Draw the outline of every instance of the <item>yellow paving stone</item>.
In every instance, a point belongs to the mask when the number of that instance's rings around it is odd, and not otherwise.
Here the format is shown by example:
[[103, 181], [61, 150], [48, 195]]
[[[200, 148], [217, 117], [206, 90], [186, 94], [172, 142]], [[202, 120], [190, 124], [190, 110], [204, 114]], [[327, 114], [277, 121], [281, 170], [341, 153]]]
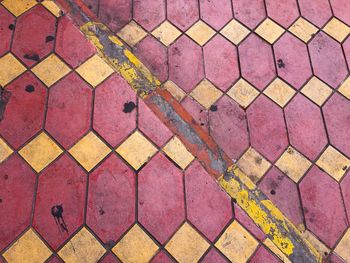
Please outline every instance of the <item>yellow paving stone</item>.
[[175, 234], [168, 243], [165, 248], [179, 263], [194, 263], [198, 262], [201, 257], [209, 247], [209, 243], [194, 229], [186, 222], [182, 226]]
[[169, 91], [176, 100], [180, 102], [186, 95], [186, 93], [179, 87], [173, 82], [170, 79], [163, 84], [163, 88], [164, 88]]
[[176, 39], [181, 35], [181, 31], [180, 31], [174, 26], [166, 20], [166, 21], [162, 23], [159, 27], [152, 31], [152, 35], [162, 42], [164, 45], [168, 46]]
[[273, 252], [283, 263], [293, 263], [281, 252], [269, 238], [265, 238], [267, 239], [262, 243]]
[[237, 163], [238, 167], [249, 176], [250, 179], [255, 183], [264, 175], [271, 165], [266, 159], [252, 148], [249, 148], [239, 160]]
[[22, 235], [8, 250], [6, 250], [3, 256], [8, 263], [38, 263], [45, 262], [52, 254], [49, 248], [46, 246], [32, 229], [30, 229]]
[[287, 149], [283, 154], [278, 160], [275, 165], [284, 173], [295, 182], [298, 183], [301, 178], [309, 168], [312, 164], [312, 163], [296, 150], [290, 146]]
[[341, 93], [346, 97], [349, 99], [350, 99], [350, 77], [348, 77], [341, 85], [338, 90]]
[[222, 93], [220, 90], [215, 87], [212, 83], [205, 79], [200, 82], [190, 94], [194, 99], [198, 101], [201, 105], [207, 109], [221, 97]]
[[334, 252], [347, 262], [350, 262], [350, 228], [349, 228], [344, 235], [341, 240], [336, 247], [334, 251]]
[[1, 137], [0, 139], [0, 163], [1, 163], [10, 156], [13, 152], [13, 151], [6, 143]]
[[97, 262], [103, 255], [107, 251], [103, 247], [88, 230], [84, 227], [74, 236], [66, 244], [57, 254], [63, 259], [65, 263], [78, 263], [76, 262], [93, 263]]
[[95, 55], [89, 59], [77, 68], [76, 70], [78, 73], [80, 75], [89, 83], [94, 87], [98, 85], [114, 72], [112, 68], [101, 58], [97, 55]]
[[345, 24], [341, 21], [336, 18], [332, 18], [326, 25], [323, 29], [323, 31], [327, 33], [338, 41], [341, 42], [349, 35], [350, 31], [350, 27]]
[[111, 149], [92, 132], [90, 132], [85, 136], [68, 151], [88, 172], [97, 165], [104, 158], [111, 152]]
[[163, 151], [175, 162], [183, 169], [184, 169], [191, 163], [194, 158], [194, 156], [190, 153], [179, 139], [175, 136], [164, 146]]
[[69, 67], [59, 58], [54, 54], [52, 54], [37, 65], [31, 71], [49, 87], [71, 71]]
[[227, 92], [227, 94], [244, 108], [247, 108], [255, 98], [259, 95], [259, 91], [257, 90], [251, 85], [246, 81], [244, 79], [240, 79], [237, 83], [235, 83], [231, 89]]
[[246, 230], [235, 220], [226, 230], [218, 240], [215, 245], [231, 262], [240, 263], [246, 263], [256, 249], [259, 243], [255, 239], [250, 233]]
[[250, 32], [247, 28], [237, 21], [237, 20], [234, 19], [232, 20], [219, 32], [223, 35], [233, 43], [236, 45], [238, 45]]
[[350, 165], [350, 159], [349, 159], [333, 147], [332, 146], [328, 146], [326, 150], [325, 150], [317, 161], [316, 164], [330, 175], [335, 179], [338, 181], [341, 179]]
[[292, 88], [286, 83], [279, 78], [277, 78], [264, 90], [264, 94], [271, 98], [272, 100], [276, 102], [279, 106], [284, 107], [289, 101], [293, 96], [295, 94], [295, 90]]
[[0, 3], [4, 6], [12, 13], [16, 16], [18, 16], [20, 15], [34, 6], [38, 3], [36, 0], [5, 0]]
[[210, 27], [206, 24], [200, 20], [185, 32], [190, 37], [200, 45], [203, 46], [215, 33], [215, 31]]
[[118, 257], [122, 262], [127, 263], [140, 263], [149, 262], [153, 256], [154, 256], [158, 249], [158, 247], [150, 237], [136, 224], [129, 231], [118, 243], [112, 250]]
[[127, 138], [116, 150], [118, 154], [119, 154], [136, 170], [138, 169], [146, 162], [157, 152], [157, 148], [144, 137], [139, 131], [135, 131], [132, 135]]
[[54, 15], [57, 17], [61, 16], [60, 15], [60, 11], [61, 11], [59, 7], [57, 5], [53, 0], [46, 0], [42, 2], [42, 5], [46, 8]]
[[304, 87], [301, 91], [302, 93], [313, 101], [320, 106], [321, 106], [332, 93], [332, 89], [326, 84], [317, 78], [313, 76], [310, 80]]
[[322, 255], [329, 255], [330, 251], [330, 248], [329, 248], [319, 240], [317, 238], [314, 234], [307, 230], [303, 232], [302, 231], [302, 236], [305, 240], [309, 241], [318, 252]]
[[7, 54], [0, 58], [0, 86], [4, 87], [6, 85], [26, 70], [26, 68], [10, 53]]
[[283, 34], [284, 30], [283, 28], [273, 21], [271, 19], [267, 18], [261, 23], [255, 31], [255, 32], [271, 44], [272, 44]]
[[290, 32], [306, 43], [307, 43], [318, 30], [318, 28], [313, 25], [303, 18], [300, 17], [289, 29]]
[[143, 39], [147, 34], [147, 32], [140, 27], [136, 22], [132, 21], [131, 22], [121, 29], [117, 34], [120, 37], [125, 41], [128, 45], [133, 46], [135, 45]]
[[19, 153], [32, 167], [36, 172], [40, 172], [42, 170], [57, 158], [62, 152], [61, 148], [49, 137], [46, 133], [42, 132], [19, 151]]

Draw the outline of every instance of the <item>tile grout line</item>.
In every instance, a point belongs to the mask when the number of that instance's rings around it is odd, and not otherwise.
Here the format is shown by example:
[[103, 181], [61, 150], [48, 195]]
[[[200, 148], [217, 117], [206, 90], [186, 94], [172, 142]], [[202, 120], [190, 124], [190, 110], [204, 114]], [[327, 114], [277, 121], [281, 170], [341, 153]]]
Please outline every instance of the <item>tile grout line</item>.
[[293, 224], [287, 219], [283, 215], [262, 192], [258, 190], [245, 174], [241, 172], [227, 155], [221, 150], [210, 136], [200, 127], [180, 104], [167, 91], [160, 89], [160, 83], [150, 72], [130, 51], [125, 48], [120, 40], [104, 25], [98, 22], [98, 20], [80, 0], [55, 0], [72, 17], [74, 22], [79, 25], [82, 32], [96, 47], [100, 56], [115, 70], [120, 73], [162, 122], [178, 136], [191, 153], [199, 159], [208, 172], [217, 180], [220, 185], [231, 197], [235, 198], [240, 206], [265, 233], [280, 250], [293, 262], [321, 262], [321, 257], [311, 245], [301, 237], [301, 234]]

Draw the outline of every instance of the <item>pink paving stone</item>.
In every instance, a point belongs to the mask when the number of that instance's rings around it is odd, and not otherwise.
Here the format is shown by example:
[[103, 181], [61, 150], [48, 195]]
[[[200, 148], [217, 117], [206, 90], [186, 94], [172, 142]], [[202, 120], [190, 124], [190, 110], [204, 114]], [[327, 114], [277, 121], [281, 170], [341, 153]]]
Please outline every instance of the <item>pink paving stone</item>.
[[28, 66], [32, 66], [42, 59], [52, 51], [54, 46], [55, 41], [51, 41], [47, 42], [46, 39], [47, 36], [51, 36], [55, 37], [55, 25], [56, 19], [45, 7], [38, 5], [29, 12], [27, 12], [20, 16], [17, 20], [13, 41], [12, 48], [12, 52], [18, 56], [18, 58]]
[[319, 155], [328, 142], [327, 135], [325, 130], [321, 112], [319, 107], [300, 94], [299, 94], [293, 98], [293, 100], [285, 107], [285, 116], [288, 130], [289, 134], [290, 142], [299, 151], [303, 154], [309, 158], [313, 160]]
[[265, 247], [261, 246], [260, 246], [253, 256], [249, 261], [249, 263], [264, 263], [262, 262], [271, 263], [277, 263], [281, 262], [280, 260], [268, 251]]
[[318, 77], [334, 88], [337, 88], [347, 76], [348, 72], [343, 53], [340, 44], [334, 40], [324, 33], [320, 31], [309, 44], [309, 50], [314, 73]]
[[213, 242], [233, 216], [232, 209], [229, 196], [224, 192], [204, 169], [197, 160], [185, 171], [185, 187], [186, 195], [187, 215], [187, 219], [202, 233], [210, 240]]
[[199, 19], [199, 13], [198, 0], [178, 0], [174, 1], [167, 1], [167, 17], [169, 21], [170, 21], [178, 27], [183, 31], [187, 30], [189, 27]]
[[234, 207], [234, 215], [236, 220], [242, 225], [256, 238], [261, 242], [265, 240], [266, 236], [262, 231], [252, 220], [239, 206], [235, 204]]
[[208, 111], [201, 105], [196, 101], [190, 97], [186, 97], [181, 103], [182, 105], [187, 111], [202, 128], [208, 132], [209, 130], [209, 126]]
[[297, 226], [303, 223], [303, 216], [299, 197], [297, 185], [290, 179], [279, 170], [277, 168], [273, 167], [264, 177], [260, 183], [259, 182], [259, 187], [266, 195], [283, 213], [287, 218], [291, 220], [293, 224]]
[[[94, 48], [83, 35], [81, 32], [73, 23], [67, 16], [64, 16], [59, 19], [57, 31], [56, 44], [55, 51], [56, 49], [57, 54], [61, 56], [65, 61], [67, 63], [74, 68], [81, 64], [83, 62], [95, 52]], [[80, 43], [78, 48], [77, 43]]]
[[266, 15], [264, 1], [262, 0], [232, 0], [234, 13], [234, 17], [238, 20], [243, 23], [251, 29], [255, 28], [259, 23], [265, 19]]
[[86, 133], [90, 126], [92, 103], [92, 90], [77, 74], [73, 72], [50, 88], [47, 115], [45, 128], [63, 147], [67, 149], [76, 141]]
[[114, 256], [112, 252], [109, 252], [106, 257], [105, 255], [102, 260], [98, 262], [103, 263], [120, 263], [120, 261], [115, 257], [117, 256]]
[[108, 26], [113, 32], [117, 32], [118, 31], [127, 24], [129, 23], [132, 17], [132, 0], [100, 0], [99, 3], [99, 17], [103, 23], [108, 25]]
[[210, 0], [200, 0], [199, 5], [200, 3], [200, 13], [201, 19], [208, 23], [212, 27], [217, 30], [220, 30], [228, 21], [232, 19], [232, 15], [231, 0], [218, 0], [214, 1]]
[[13, 32], [15, 26], [14, 22], [15, 22], [14, 16], [9, 12], [2, 6], [0, 6], [0, 18], [1, 16], [0, 23], [0, 56], [2, 56], [7, 52], [10, 50], [10, 45]]
[[[43, 85], [31, 72], [26, 72], [6, 87], [6, 90], [10, 92], [11, 96], [8, 103], [4, 114], [3, 119], [0, 123], [0, 135], [4, 137], [6, 141], [16, 149], [20, 147], [24, 143], [33, 136], [43, 127], [45, 106], [47, 93], [47, 89]], [[33, 86], [35, 91], [31, 92], [25, 90], [29, 86]]]
[[273, 57], [272, 49], [270, 45], [254, 34], [250, 34], [240, 45], [238, 49], [239, 49], [239, 53], [241, 69], [242, 76], [245, 78], [257, 88], [262, 91], [270, 81], [272, 81], [276, 74]]
[[118, 158], [114, 155], [111, 155], [94, 171], [90, 174], [89, 181], [89, 188], [87, 214], [87, 225], [101, 238], [104, 243], [116, 242], [133, 223], [135, 220], [135, 205], [136, 181], [135, 176], [131, 169]]
[[346, 262], [337, 255], [333, 253], [324, 261], [327, 263], [348, 263]]
[[94, 0], [83, 0], [83, 1], [88, 8], [96, 15], [97, 15], [98, 11], [98, 1]]
[[171, 259], [170, 259], [166, 253], [162, 251], [160, 251], [151, 261], [151, 263], [170, 263], [175, 262]]
[[246, 116], [244, 111], [240, 107], [239, 105], [227, 96], [223, 96], [219, 101], [216, 105], [217, 105], [217, 111], [209, 111], [210, 129], [210, 134], [223, 150], [228, 154], [230, 158], [234, 159], [238, 159], [244, 152], [249, 146], [249, 139]]
[[163, 154], [159, 153], [138, 173], [138, 217], [139, 221], [160, 243], [164, 244], [178, 228], [185, 219], [184, 193], [183, 182], [183, 175]]
[[343, 43], [343, 48], [346, 60], [347, 60], [348, 66], [350, 63], [350, 37], [348, 37]]
[[1, 189], [0, 198], [0, 207], [1, 211], [0, 216], [0, 230], [1, 234], [0, 243], [0, 250], [2, 250], [22, 232], [30, 223], [30, 221], [36, 176], [26, 163], [16, 154], [0, 164], [0, 185]]
[[331, 144], [335, 146], [344, 153], [350, 158], [350, 101], [338, 94], [334, 94], [327, 102], [323, 108], [324, 115], [329, 136]]
[[[199, 46], [187, 36], [183, 35], [174, 44], [170, 46], [169, 51], [169, 78], [187, 92], [190, 92], [204, 77], [203, 60], [201, 47]], [[180, 1], [171, 1], [171, 3], [176, 3]]]
[[345, 176], [340, 185], [341, 185], [342, 192], [345, 205], [347, 213], [348, 219], [350, 222], [350, 170]]
[[210, 80], [212, 83], [223, 91], [225, 91], [231, 86], [233, 82], [239, 78], [239, 72], [237, 52], [236, 47], [230, 42], [221, 36], [221, 35], [217, 35], [205, 45], [204, 49], [204, 54], [205, 70], [206, 78]]
[[275, 161], [282, 153], [288, 145], [287, 133], [284, 121], [282, 109], [276, 104], [264, 96], [262, 94], [247, 110], [248, 125], [250, 133], [251, 145], [253, 148], [262, 154], [271, 162]]
[[166, 47], [157, 40], [151, 36], [147, 36], [147, 37], [137, 44], [134, 50], [135, 55], [140, 59], [161, 82], [164, 82], [168, 77], [168, 66], [167, 51]]
[[330, 0], [330, 1], [334, 15], [336, 17], [349, 25], [350, 25], [350, 2], [347, 0]]
[[204, 263], [225, 263], [230, 262], [220, 254], [215, 248], [211, 248], [207, 255], [205, 256], [201, 262]]
[[95, 96], [95, 102], [93, 126], [96, 131], [108, 142], [114, 147], [115, 146], [123, 141], [136, 127], [136, 109], [134, 109], [130, 112], [124, 113], [124, 104], [132, 102], [136, 104], [136, 95], [129, 85], [122, 77], [117, 74], [114, 74], [96, 89]]
[[56, 256], [54, 256], [50, 258], [47, 262], [48, 263], [62, 263], [63, 261]]
[[149, 108], [142, 100], [139, 100], [138, 109], [138, 128], [146, 135], [156, 144], [160, 147], [164, 145], [171, 137], [172, 133], [159, 119]]
[[315, 166], [314, 165], [301, 182], [299, 186], [307, 228], [320, 238], [327, 246], [332, 248], [343, 233], [347, 227], [347, 222], [339, 185], [332, 178]]
[[311, 77], [312, 73], [311, 68], [309, 57], [306, 45], [300, 40], [294, 36], [287, 32], [274, 44], [275, 57], [277, 66], [278, 75], [289, 83], [295, 88], [298, 89], [305, 84], [307, 80]]
[[151, 31], [163, 21], [165, 20], [166, 10], [165, 4], [165, 0], [134, 0], [133, 4], [134, 20], [146, 29], [146, 30]]
[[331, 18], [332, 14], [328, 0], [319, 0], [315, 1], [305, 0], [298, 0], [301, 13], [301, 15], [313, 23], [318, 27], [320, 28]]
[[[86, 192], [86, 186], [87, 176], [83, 170], [68, 155], [64, 155], [49, 167], [40, 175], [39, 180], [35, 205], [35, 210], [33, 224], [34, 227], [39, 233], [49, 244], [55, 251], [61, 245], [83, 224]], [[62, 214], [66, 228], [66, 230], [60, 226], [52, 215], [52, 210], [53, 208], [57, 209], [57, 206], [61, 206], [64, 209]]]
[[297, 2], [296, 0], [286, 0], [282, 1], [270, 0], [266, 0], [266, 4], [267, 12], [268, 16], [280, 24], [284, 27], [287, 28], [296, 20], [299, 15], [298, 7]]

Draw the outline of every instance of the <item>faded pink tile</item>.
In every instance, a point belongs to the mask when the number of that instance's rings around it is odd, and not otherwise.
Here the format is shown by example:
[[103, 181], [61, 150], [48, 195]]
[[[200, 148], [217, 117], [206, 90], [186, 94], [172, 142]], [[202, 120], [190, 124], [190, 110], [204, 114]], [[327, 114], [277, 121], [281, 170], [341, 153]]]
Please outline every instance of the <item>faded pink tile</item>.
[[284, 27], [287, 28], [296, 20], [299, 15], [298, 7], [297, 2], [296, 0], [286, 0], [282, 1], [270, 0], [266, 0], [266, 4], [267, 12], [268, 16], [280, 24]]
[[232, 0], [233, 5], [234, 17], [238, 20], [243, 23], [251, 29], [255, 28], [266, 16], [265, 8], [264, 4], [264, 0]]
[[216, 1], [208, 0], [200, 0], [200, 7], [201, 19], [208, 23], [212, 27], [217, 30], [220, 30], [228, 21], [232, 19], [233, 15], [232, 16], [231, 0], [214, 0]]
[[228, 262], [227, 259], [222, 256], [215, 248], [211, 248], [210, 250], [205, 256], [201, 262], [202, 263], [226, 263]]
[[179, 28], [184, 31], [186, 30], [194, 23], [199, 19], [199, 13], [198, 0], [177, 0], [175, 1], [168, 1], [167, 4], [167, 16], [168, 20], [175, 24]]
[[15, 20], [14, 16], [2, 6], [0, 6], [0, 18], [1, 16], [0, 25], [0, 33], [1, 31], [0, 40], [0, 56], [2, 56], [7, 52], [10, 50], [11, 39], [15, 28], [14, 24]]
[[264, 263], [262, 262], [271, 263], [277, 263], [281, 262], [277, 257], [264, 247], [262, 246], [260, 246], [253, 256], [249, 261], [249, 263]]
[[345, 55], [345, 57], [349, 66], [350, 62], [350, 37], [349, 37], [342, 43], [344, 44], [342, 44]]
[[336, 17], [349, 25], [350, 25], [350, 1], [346, 0], [330, 0], [333, 12]]
[[151, 261], [151, 263], [169, 263], [174, 262], [173, 260], [169, 258], [167, 254], [163, 251], [160, 251]]
[[320, 28], [331, 18], [332, 14], [328, 0], [318, 0], [314, 1], [306, 0], [298, 0], [301, 13], [302, 16], [309, 20], [313, 23]]
[[347, 212], [348, 219], [350, 222], [350, 170], [344, 177], [340, 185], [341, 185], [342, 192], [345, 205]]
[[153, 30], [156, 26], [158, 26], [161, 22], [165, 20], [166, 16], [166, 11], [165, 0], [134, 0], [133, 4], [134, 20], [142, 26], [149, 31]]
[[113, 32], [117, 32], [123, 27], [131, 21], [132, 15], [132, 0], [99, 0], [99, 17], [103, 23], [107, 25]]

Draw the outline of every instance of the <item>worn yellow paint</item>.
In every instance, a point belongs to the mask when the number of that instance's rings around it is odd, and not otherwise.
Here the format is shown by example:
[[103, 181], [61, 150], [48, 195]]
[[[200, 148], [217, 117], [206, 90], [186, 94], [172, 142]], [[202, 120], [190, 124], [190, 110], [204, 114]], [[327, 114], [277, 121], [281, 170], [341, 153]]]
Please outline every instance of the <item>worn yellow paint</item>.
[[321, 106], [332, 93], [332, 89], [326, 84], [320, 80], [316, 77], [312, 77], [309, 81], [304, 87], [301, 91], [302, 93], [313, 101], [320, 106]]
[[246, 230], [237, 222], [239, 221], [234, 221], [225, 231], [216, 243], [215, 245], [231, 262], [242, 263], [246, 263], [258, 246], [259, 242]]
[[266, 159], [252, 148], [249, 148], [239, 160], [237, 164], [250, 178], [253, 182], [256, 182], [264, 175], [271, 165]]
[[196, 42], [200, 45], [203, 46], [215, 33], [215, 31], [210, 27], [206, 24], [200, 20], [196, 23], [186, 31], [186, 34]]
[[181, 35], [181, 31], [180, 31], [174, 26], [166, 20], [166, 21], [163, 22], [159, 27], [152, 31], [152, 35], [161, 41], [164, 45], [168, 46], [176, 39]]
[[341, 179], [349, 167], [350, 165], [350, 159], [349, 159], [341, 153], [331, 146], [328, 146], [327, 148], [320, 157], [317, 161], [316, 164], [320, 167], [335, 179], [338, 181]]
[[101, 160], [111, 152], [111, 149], [92, 132], [90, 132], [85, 136], [76, 144], [69, 150], [69, 153], [88, 171], [95, 167]]
[[290, 32], [306, 43], [307, 43], [318, 30], [319, 29], [303, 18], [301, 16], [289, 29]]
[[122, 156], [134, 169], [138, 169], [146, 162], [157, 152], [157, 148], [144, 137], [139, 131], [135, 131], [132, 135], [121, 144], [115, 151]]
[[161, 86], [165, 89], [170, 92], [173, 97], [178, 101], [181, 102], [186, 95], [186, 93], [172, 81], [170, 80], [168, 80]]
[[346, 232], [337, 246], [334, 251], [335, 251], [336, 255], [337, 254], [345, 260], [345, 262], [350, 262], [350, 227]]
[[350, 77], [348, 77], [341, 85], [338, 90], [341, 93], [347, 98], [350, 100]]
[[49, 248], [44, 244], [33, 230], [30, 229], [12, 245], [10, 247], [3, 255], [8, 263], [32, 263], [45, 262], [50, 256], [52, 254]]
[[233, 86], [227, 93], [227, 95], [228, 95], [244, 108], [247, 108], [254, 99], [259, 95], [259, 91], [257, 90], [251, 85], [248, 82], [241, 78], [240, 80], [236, 82]]
[[81, 77], [82, 77], [95, 88], [98, 85], [114, 72], [112, 68], [99, 56], [95, 55], [89, 59], [77, 68], [76, 70]]
[[102, 257], [106, 250], [103, 247], [88, 230], [84, 227], [72, 238], [70, 240], [57, 254], [63, 259], [65, 263], [78, 263], [76, 262], [93, 263], [97, 262]]
[[194, 263], [199, 262], [199, 260], [204, 253], [209, 247], [209, 243], [194, 229], [186, 222], [181, 227], [175, 234], [167, 244], [165, 248], [169, 251], [174, 258], [180, 263]]
[[222, 93], [219, 89], [218, 89], [210, 82], [206, 79], [205, 79], [200, 82], [190, 94], [194, 99], [198, 101], [201, 105], [207, 109], [221, 97]]
[[285, 82], [279, 78], [277, 78], [264, 90], [264, 94], [266, 95], [274, 101], [281, 107], [284, 107], [289, 101], [293, 96], [295, 94], [295, 90], [292, 88]]
[[236, 45], [238, 45], [250, 32], [248, 29], [239, 22], [236, 20], [234, 19], [229, 22], [220, 32], [222, 34], [232, 42]]
[[58, 57], [54, 54], [52, 54], [37, 65], [31, 71], [49, 87], [53, 85], [55, 83], [60, 79], [71, 71], [69, 67]]
[[33, 7], [38, 3], [36, 0], [5, 0], [0, 3], [7, 8], [10, 12], [16, 16], [18, 16]]
[[124, 40], [128, 45], [133, 46], [137, 44], [139, 42], [147, 35], [147, 32], [142, 29], [136, 22], [132, 21], [131, 22], [121, 29], [117, 34], [120, 38]]
[[262, 243], [273, 252], [283, 263], [293, 263], [281, 252], [269, 238], [265, 238], [267, 239]]
[[62, 152], [61, 148], [49, 137], [46, 133], [42, 132], [35, 138], [19, 151], [19, 153], [32, 167], [36, 172], [40, 172], [42, 170], [58, 157]]
[[57, 17], [61, 16], [60, 15], [60, 11], [61, 11], [59, 7], [57, 5], [53, 0], [46, 0], [41, 3], [46, 8], [51, 12], [51, 13]]
[[8, 157], [13, 153], [13, 151], [6, 143], [1, 137], [0, 139], [0, 163], [1, 163]]
[[284, 29], [272, 20], [268, 18], [266, 18], [258, 27], [258, 28], [254, 31], [272, 45], [283, 33], [284, 31]]
[[120, 258], [122, 262], [129, 263], [139, 263], [150, 262], [151, 258], [154, 256], [158, 249], [158, 247], [153, 240], [149, 238], [147, 234], [136, 224], [129, 231], [118, 243], [112, 250], [114, 254], [115, 254]]
[[191, 163], [194, 158], [194, 156], [189, 152], [181, 141], [175, 136], [164, 146], [163, 151], [175, 162], [183, 169], [184, 169]]
[[0, 86], [4, 87], [6, 85], [10, 82], [15, 78], [24, 72], [27, 69], [10, 53], [9, 53], [4, 56], [0, 58]]
[[309, 168], [312, 164], [310, 161], [305, 158], [305, 157], [292, 147], [291, 146], [287, 148], [287, 149], [283, 154], [278, 160], [275, 165], [284, 173], [295, 182], [298, 183], [301, 178]]
[[323, 29], [323, 31], [330, 35], [338, 41], [341, 42], [349, 35], [350, 31], [350, 27], [345, 24], [341, 21], [336, 18], [332, 18], [326, 25]]

